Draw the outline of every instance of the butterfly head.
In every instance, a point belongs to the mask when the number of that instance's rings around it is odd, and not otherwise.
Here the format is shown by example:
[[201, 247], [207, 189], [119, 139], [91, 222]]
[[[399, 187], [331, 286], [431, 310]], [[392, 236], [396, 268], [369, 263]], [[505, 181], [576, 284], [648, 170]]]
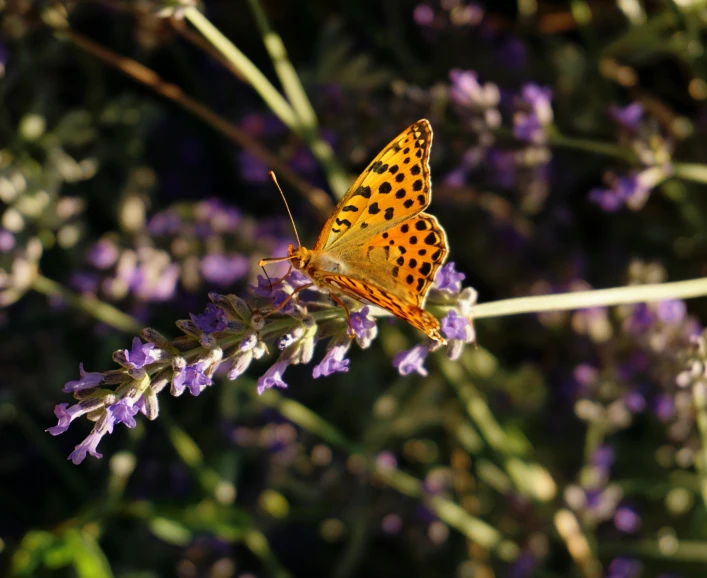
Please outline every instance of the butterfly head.
[[288, 259], [297, 270], [304, 270], [311, 260], [312, 254], [307, 248], [300, 246], [296, 247], [292, 245], [288, 245]]

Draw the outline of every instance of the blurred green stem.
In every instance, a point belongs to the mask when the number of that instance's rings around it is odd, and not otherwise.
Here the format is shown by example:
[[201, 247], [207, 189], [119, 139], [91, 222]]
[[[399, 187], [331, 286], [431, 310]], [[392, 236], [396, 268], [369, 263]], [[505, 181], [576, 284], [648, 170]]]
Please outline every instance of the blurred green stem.
[[348, 178], [336, 159], [333, 151], [327, 142], [320, 138], [317, 129], [316, 116], [294, 68], [289, 60], [282, 40], [270, 27], [264, 12], [257, 0], [251, 0], [250, 4], [263, 37], [264, 43], [291, 103], [286, 100], [254, 64], [201, 13], [195, 8], [188, 8], [185, 12], [185, 16], [191, 23], [240, 73], [243, 77], [258, 93], [267, 105], [285, 125], [296, 133], [306, 142], [313, 154], [324, 167], [330, 187], [337, 198], [341, 198], [348, 187]]
[[100, 321], [114, 328], [127, 333], [138, 334], [143, 327], [137, 320], [114, 307], [95, 298], [77, 294], [70, 291], [58, 283], [41, 275], [37, 275], [31, 285], [32, 289], [48, 297], [60, 297], [63, 302], [75, 309], [85, 312]]
[[601, 307], [623, 304], [651, 302], [669, 299], [686, 299], [707, 296], [707, 277], [692, 280], [658, 284], [635, 285], [608, 289], [516, 298], [480, 304], [473, 307], [472, 312], [473, 319], [478, 319], [528, 313], [537, 313], [545, 311], [555, 311]]

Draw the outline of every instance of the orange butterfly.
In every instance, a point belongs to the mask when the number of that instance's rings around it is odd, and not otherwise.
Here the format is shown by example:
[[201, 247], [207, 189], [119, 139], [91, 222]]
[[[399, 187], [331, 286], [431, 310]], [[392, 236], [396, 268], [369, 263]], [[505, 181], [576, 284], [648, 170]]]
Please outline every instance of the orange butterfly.
[[423, 308], [425, 298], [439, 268], [448, 254], [446, 235], [434, 216], [422, 212], [429, 205], [431, 198], [430, 170], [428, 161], [433, 132], [428, 120], [421, 119], [402, 132], [383, 149], [356, 180], [336, 206], [325, 224], [313, 249], [289, 245], [287, 258], [261, 260], [259, 265], [274, 261], [288, 260], [318, 287], [327, 290], [335, 301], [348, 311], [337, 295], [345, 295], [357, 301], [369, 303], [384, 309], [422, 331], [431, 338], [442, 343], [446, 342], [440, 331], [439, 321]]

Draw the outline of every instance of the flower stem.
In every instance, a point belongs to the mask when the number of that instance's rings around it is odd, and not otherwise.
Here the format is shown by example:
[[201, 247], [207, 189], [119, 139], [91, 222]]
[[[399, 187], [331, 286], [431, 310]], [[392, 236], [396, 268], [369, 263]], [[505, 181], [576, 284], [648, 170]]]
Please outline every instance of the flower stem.
[[700, 491], [705, 505], [707, 505], [707, 390], [704, 383], [700, 380], [696, 380], [693, 384], [692, 389], [693, 397], [696, 413], [696, 420], [701, 441], [700, 458], [696, 461], [697, 467], [700, 477]]
[[477, 319], [547, 311], [555, 311], [601, 307], [623, 304], [649, 302], [670, 299], [687, 299], [707, 295], [707, 277], [692, 280], [668, 283], [639, 285], [598, 290], [515, 298], [480, 304], [473, 307], [472, 316]]
[[217, 50], [239, 71], [242, 76], [258, 93], [267, 105], [285, 125], [296, 133], [306, 142], [313, 154], [325, 169], [330, 187], [337, 198], [341, 198], [348, 187], [348, 178], [338, 163], [330, 145], [318, 136], [316, 116], [294, 68], [288, 58], [284, 44], [280, 38], [270, 27], [266, 17], [257, 0], [251, 0], [250, 4], [263, 37], [266, 48], [272, 60], [279, 78], [291, 103], [287, 101], [254, 64], [200, 12], [195, 8], [188, 8], [185, 12], [186, 17]]

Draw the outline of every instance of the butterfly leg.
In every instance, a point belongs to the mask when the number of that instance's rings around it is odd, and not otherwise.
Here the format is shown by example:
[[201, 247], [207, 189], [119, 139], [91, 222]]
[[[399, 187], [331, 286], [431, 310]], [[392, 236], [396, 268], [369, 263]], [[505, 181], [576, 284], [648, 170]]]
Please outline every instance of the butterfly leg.
[[279, 305], [268, 311], [263, 314], [262, 313], [262, 317], [266, 317], [274, 313], [279, 311], [285, 307], [294, 296], [300, 292], [313, 286], [315, 283], [308, 283], [308, 284], [298, 287], [291, 292]]
[[346, 316], [347, 324], [348, 330], [347, 328], [347, 333], [348, 337], [352, 339], [355, 337], [355, 333], [352, 327], [350, 313], [346, 306], [334, 293], [330, 293], [332, 300], [336, 302], [340, 306], [343, 308]]

